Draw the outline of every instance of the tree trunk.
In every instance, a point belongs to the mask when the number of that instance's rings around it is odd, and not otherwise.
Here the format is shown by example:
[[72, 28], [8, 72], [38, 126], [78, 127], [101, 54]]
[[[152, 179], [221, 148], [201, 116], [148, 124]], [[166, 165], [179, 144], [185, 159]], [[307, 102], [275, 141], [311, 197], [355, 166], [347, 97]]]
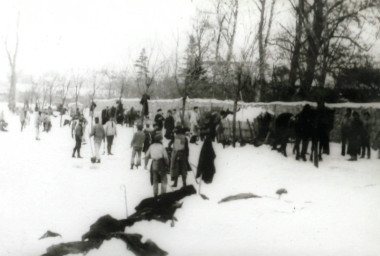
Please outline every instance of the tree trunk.
[[182, 100], [182, 106], [181, 121], [182, 127], [185, 127], [184, 118], [185, 113], [186, 101], [187, 96], [185, 95]]
[[233, 113], [233, 117], [232, 134], [232, 144], [235, 149], [236, 143], [236, 116], [239, 94], [239, 92], [237, 92], [234, 99]]
[[62, 123], [63, 115], [64, 111], [62, 110], [64, 109], [65, 97], [62, 101], [62, 104], [60, 116], [60, 127], [62, 127]]
[[228, 46], [228, 50], [227, 55], [226, 62], [229, 63], [232, 57], [234, 41], [236, 33], [237, 21], [239, 8], [239, 4], [238, 0], [234, 0], [234, 4], [235, 10], [233, 14], [234, 20], [230, 42]]
[[265, 14], [265, 10], [266, 0], [261, 0], [260, 19], [258, 31], [258, 36], [259, 56], [259, 77], [256, 89], [255, 101], [258, 102], [261, 100], [261, 94], [263, 82], [265, 79], [265, 57], [264, 36], [264, 30]]
[[330, 46], [329, 42], [325, 42], [325, 44], [323, 47], [322, 61], [320, 69], [322, 69], [321, 70], [318, 76], [318, 86], [322, 88], [326, 85], [325, 84], [327, 73], [328, 66], [329, 52], [329, 46]]
[[315, 0], [314, 5], [314, 18], [311, 32], [309, 29], [307, 37], [308, 47], [306, 55], [306, 61], [307, 67], [305, 75], [305, 80], [303, 86], [304, 92], [309, 92], [313, 82], [315, 75], [315, 70], [317, 63], [317, 61], [321, 44], [321, 38], [324, 25], [323, 8], [323, 0]]
[[299, 0], [297, 11], [296, 31], [294, 49], [292, 54], [290, 67], [289, 76], [289, 84], [291, 87], [295, 87], [295, 83], [296, 83], [299, 64], [300, 53], [301, 47], [301, 40], [303, 27], [302, 24], [302, 15], [304, 12], [304, 1], [306, 0]]
[[10, 83], [10, 87], [8, 99], [8, 103], [9, 109], [13, 112], [15, 111], [16, 99], [16, 73], [15, 68], [16, 67], [12, 66], [11, 71]]

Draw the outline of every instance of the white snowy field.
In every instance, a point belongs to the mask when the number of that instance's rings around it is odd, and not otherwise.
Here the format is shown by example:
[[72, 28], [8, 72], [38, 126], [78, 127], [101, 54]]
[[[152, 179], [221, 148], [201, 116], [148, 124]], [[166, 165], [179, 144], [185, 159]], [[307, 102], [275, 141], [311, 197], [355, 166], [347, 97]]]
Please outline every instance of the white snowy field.
[[[197, 194], [184, 199], [182, 208], [177, 210], [175, 215], [178, 220], [172, 228], [169, 222], [143, 221], [125, 230], [129, 233], [139, 233], [144, 236], [143, 240], [150, 239], [172, 256], [199, 255], [269, 255], [317, 255], [380, 255], [380, 161], [372, 151], [372, 159], [362, 159], [357, 162], [349, 162], [339, 154], [339, 144], [332, 144], [332, 154], [325, 157], [318, 170], [309, 162], [296, 162], [288, 147], [288, 159], [265, 146], [258, 148], [251, 146], [223, 149], [220, 145], [214, 144], [216, 155], [216, 172], [213, 183], [201, 185], [201, 192], [211, 199], [205, 201]], [[142, 169], [130, 170], [130, 142], [133, 132], [131, 128], [119, 127], [113, 150], [114, 156], [102, 156], [102, 164], [90, 164], [91, 149], [88, 143], [82, 147], [82, 159], [73, 159], [71, 155], [74, 144], [69, 127], [59, 128], [59, 117], [54, 119], [51, 133], [42, 133], [40, 142], [35, 140], [33, 122], [21, 134], [18, 116], [6, 115], [9, 126], [9, 133], [0, 132], [0, 163], [0, 255], [28, 256], [40, 255], [46, 252], [47, 247], [62, 242], [79, 241], [81, 237], [99, 217], [108, 214], [118, 219], [125, 218], [126, 214], [122, 185], [126, 185], [128, 210], [129, 214], [134, 213], [134, 207], [143, 199], [152, 195], [148, 172]], [[100, 249], [89, 251], [88, 256], [110, 256], [133, 255], [120, 240], [113, 239], [105, 242]], [[217, 204], [225, 196], [248, 192], [252, 193], [263, 197]], [[190, 163], [197, 164], [201, 145], [191, 145]], [[48, 230], [59, 233], [62, 237], [37, 240]], [[280, 187], [289, 191], [279, 199], [275, 193]], [[196, 186], [193, 173], [189, 172], [188, 182]]]

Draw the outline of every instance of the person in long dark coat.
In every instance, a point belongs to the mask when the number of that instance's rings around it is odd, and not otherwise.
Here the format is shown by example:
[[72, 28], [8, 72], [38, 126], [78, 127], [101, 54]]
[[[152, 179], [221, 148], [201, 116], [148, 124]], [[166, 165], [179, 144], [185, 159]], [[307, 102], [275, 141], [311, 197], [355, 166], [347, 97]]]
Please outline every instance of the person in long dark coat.
[[197, 178], [201, 177], [204, 182], [208, 184], [212, 182], [215, 172], [216, 172], [214, 162], [216, 155], [212, 145], [212, 138], [209, 136], [207, 136], [204, 142], [200, 153], [196, 177]]
[[116, 116], [116, 107], [114, 106], [112, 106], [109, 111], [109, 117], [111, 117], [115, 118]]
[[352, 118], [351, 116], [352, 112], [352, 111], [349, 107], [347, 110], [346, 108], [346, 112], [343, 118], [341, 125], [341, 144], [342, 142], [341, 155], [344, 156], [345, 156], [346, 152], [346, 147], [348, 139], [349, 133], [350, 125]]
[[173, 130], [175, 126], [175, 122], [173, 117], [172, 115], [172, 111], [168, 109], [167, 116], [164, 123], [164, 127], [166, 131], [165, 132], [165, 138], [169, 140], [171, 140], [173, 135]]
[[363, 125], [363, 129], [361, 137], [361, 158], [364, 158], [366, 153], [367, 153], [367, 158], [370, 159], [371, 155], [371, 150], [370, 143], [371, 145], [370, 135], [372, 131], [372, 127], [370, 117], [370, 115], [368, 111], [366, 111], [363, 116], [364, 116]]
[[187, 171], [191, 170], [190, 166], [188, 162], [189, 152], [189, 148], [188, 141], [185, 134], [185, 130], [181, 127], [176, 127], [175, 131], [176, 133], [171, 143], [172, 147], [170, 171], [171, 178], [174, 182], [172, 187], [176, 187], [177, 185], [179, 174], [182, 178], [183, 187], [185, 187], [186, 183]]
[[118, 124], [123, 124], [124, 117], [123, 115], [124, 111], [122, 102], [120, 101], [119, 100], [117, 104], [116, 115], [116, 120]]
[[356, 161], [357, 159], [357, 155], [360, 154], [361, 138], [360, 134], [361, 135], [363, 131], [363, 123], [360, 119], [359, 115], [355, 110], [353, 113], [353, 119], [350, 124], [349, 134], [348, 141], [348, 154], [351, 156], [349, 160], [352, 161]]
[[159, 109], [158, 108], [157, 113], [154, 120], [155, 124], [157, 124], [158, 130], [160, 130], [160, 132], [163, 128], [163, 126], [165, 118], [163, 116], [162, 111], [163, 110]]
[[101, 113], [102, 125], [106, 125], [105, 124], [109, 119], [109, 108], [107, 105], [106, 109], [103, 109]]
[[143, 94], [142, 99], [141, 97], [140, 103], [142, 106], [142, 113], [144, 117], [145, 115], [145, 117], [149, 115], [149, 111], [148, 100], [150, 100], [150, 96], [147, 94]]

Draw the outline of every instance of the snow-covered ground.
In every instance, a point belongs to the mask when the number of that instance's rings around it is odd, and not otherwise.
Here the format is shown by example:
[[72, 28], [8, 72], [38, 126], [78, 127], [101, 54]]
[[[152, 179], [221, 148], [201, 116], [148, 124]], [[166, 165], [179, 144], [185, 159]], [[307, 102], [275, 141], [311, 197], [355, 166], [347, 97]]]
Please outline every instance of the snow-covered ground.
[[[364, 159], [357, 162], [349, 162], [339, 154], [339, 144], [332, 144], [332, 155], [325, 156], [318, 169], [309, 162], [297, 162], [287, 149], [290, 156], [286, 158], [265, 146], [258, 148], [248, 145], [244, 147], [222, 149], [220, 145], [214, 144], [217, 157], [215, 162], [217, 171], [212, 184], [202, 184], [201, 191], [211, 199], [203, 200], [198, 194], [185, 198], [182, 208], [177, 210], [175, 215], [178, 220], [173, 228], [168, 224], [155, 221], [137, 223], [125, 232], [142, 234], [144, 239], [151, 239], [161, 248], [173, 256], [198, 255], [271, 255], [317, 255], [380, 255], [380, 163], [374, 151], [370, 160]], [[142, 199], [152, 195], [148, 172], [142, 169], [129, 170], [131, 150], [129, 146], [133, 131], [131, 128], [119, 127], [114, 147], [114, 156], [102, 156], [102, 164], [90, 164], [91, 149], [88, 143], [81, 148], [84, 159], [70, 158], [74, 144], [69, 127], [59, 128], [59, 117], [54, 119], [51, 133], [42, 133], [40, 142], [34, 139], [33, 119], [24, 132], [20, 132], [19, 117], [6, 114], [10, 132], [6, 133], [0, 132], [0, 163], [0, 255], [26, 256], [43, 254], [50, 245], [63, 242], [77, 241], [99, 217], [108, 214], [118, 219], [125, 218], [126, 214], [122, 184], [126, 186], [129, 215], [134, 212], [134, 208]], [[100, 249], [89, 251], [88, 256], [133, 255], [120, 240], [113, 239], [105, 242]], [[217, 204], [221, 199], [227, 196], [247, 192], [263, 197]], [[196, 165], [201, 146], [191, 145], [190, 162]], [[61, 234], [63, 238], [50, 238], [38, 240], [48, 229]], [[279, 199], [275, 193], [280, 187], [289, 191]], [[189, 172], [188, 181], [196, 186], [193, 173]]]

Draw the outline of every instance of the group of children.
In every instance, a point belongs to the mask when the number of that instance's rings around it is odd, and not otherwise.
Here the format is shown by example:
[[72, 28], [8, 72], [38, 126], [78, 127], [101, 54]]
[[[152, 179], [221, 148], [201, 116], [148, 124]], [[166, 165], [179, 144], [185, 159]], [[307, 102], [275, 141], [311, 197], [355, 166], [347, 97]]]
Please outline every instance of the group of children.
[[[145, 169], [147, 169], [150, 158], [152, 162], [150, 169], [150, 180], [153, 187], [154, 197], [158, 196], [158, 184], [161, 183], [161, 194], [166, 193], [166, 189], [168, 182], [167, 176], [169, 173], [172, 181], [173, 181], [172, 188], [177, 186], [179, 176], [181, 175], [183, 186], [186, 186], [187, 171], [191, 170], [188, 160], [189, 154], [189, 148], [188, 141], [185, 135], [186, 129], [178, 126], [173, 129], [173, 134], [167, 148], [163, 145], [163, 136], [159, 124], [154, 126], [158, 128], [152, 131], [146, 130], [143, 131], [143, 124], [137, 124], [137, 132], [134, 133], [131, 143], [132, 152], [131, 163], [131, 170], [135, 166], [138, 168], [141, 164], [141, 155], [144, 150], [145, 156]], [[147, 140], [148, 135], [151, 139], [151, 143], [147, 146], [146, 144], [150, 139]]]

